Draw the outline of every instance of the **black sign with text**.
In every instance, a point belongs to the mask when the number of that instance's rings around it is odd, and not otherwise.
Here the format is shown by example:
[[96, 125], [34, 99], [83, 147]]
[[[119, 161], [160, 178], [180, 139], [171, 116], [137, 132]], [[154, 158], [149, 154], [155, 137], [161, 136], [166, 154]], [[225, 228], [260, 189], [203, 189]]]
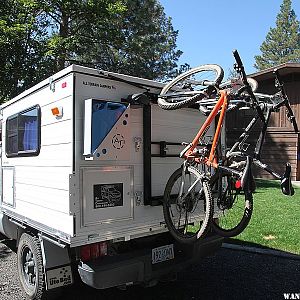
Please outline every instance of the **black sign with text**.
[[123, 183], [114, 183], [110, 184], [98, 184], [94, 185], [94, 207], [95, 209], [119, 206], [123, 206]]

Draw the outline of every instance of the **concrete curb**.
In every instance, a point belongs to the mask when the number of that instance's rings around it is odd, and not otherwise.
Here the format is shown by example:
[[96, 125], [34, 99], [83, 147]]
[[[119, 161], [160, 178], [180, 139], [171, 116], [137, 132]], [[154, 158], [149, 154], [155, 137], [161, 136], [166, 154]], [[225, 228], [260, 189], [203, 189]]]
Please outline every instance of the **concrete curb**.
[[234, 250], [243, 251], [258, 254], [275, 256], [283, 258], [291, 259], [296, 260], [300, 260], [300, 255], [292, 254], [284, 252], [277, 250], [268, 249], [253, 247], [246, 246], [234, 244], [224, 243], [222, 245], [223, 248]]

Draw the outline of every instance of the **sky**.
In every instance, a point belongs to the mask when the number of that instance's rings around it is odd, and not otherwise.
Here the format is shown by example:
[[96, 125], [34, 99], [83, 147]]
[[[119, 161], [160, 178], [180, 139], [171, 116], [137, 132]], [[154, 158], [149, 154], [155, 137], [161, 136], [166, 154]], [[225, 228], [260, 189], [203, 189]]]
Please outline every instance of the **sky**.
[[[234, 61], [232, 54], [232, 50], [237, 49], [239, 52], [245, 67], [246, 73], [250, 74], [256, 72], [254, 65], [255, 61], [254, 56], [260, 54], [260, 47], [271, 27], [275, 27], [276, 23], [276, 17], [280, 10], [280, 6], [283, 0], [196, 0], [159, 0], [167, 16], [172, 18], [172, 22], [174, 29], [179, 31], [177, 41], [177, 48], [183, 52], [178, 64], [188, 63], [191, 67], [195, 67], [199, 65], [213, 63], [221, 65], [225, 72], [225, 79], [229, 74], [229, 70], [232, 69]], [[292, 0], [292, 9], [294, 10], [298, 20], [300, 21], [300, 0]]]

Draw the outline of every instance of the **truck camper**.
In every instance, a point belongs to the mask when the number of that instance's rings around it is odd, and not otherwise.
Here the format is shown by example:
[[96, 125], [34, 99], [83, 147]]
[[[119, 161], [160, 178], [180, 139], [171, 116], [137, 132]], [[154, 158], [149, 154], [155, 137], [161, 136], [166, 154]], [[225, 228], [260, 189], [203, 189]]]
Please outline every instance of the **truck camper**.
[[178, 244], [169, 234], [165, 224], [161, 204], [166, 183], [172, 172], [182, 164], [178, 155], [183, 148], [182, 141], [190, 141], [205, 118], [194, 107], [171, 111], [164, 111], [155, 103], [163, 84], [154, 81], [78, 66], [72, 65], [24, 92], [13, 99], [1, 105], [2, 142], [1, 151], [1, 170], [0, 232], [5, 238], [16, 240], [18, 272], [21, 284], [30, 299], [39, 299], [49, 291], [72, 284], [77, 277], [88, 285], [98, 289], [136, 284], [151, 286], [164, 276], [173, 274], [217, 250], [222, 245], [222, 239], [212, 233], [193, 245]]

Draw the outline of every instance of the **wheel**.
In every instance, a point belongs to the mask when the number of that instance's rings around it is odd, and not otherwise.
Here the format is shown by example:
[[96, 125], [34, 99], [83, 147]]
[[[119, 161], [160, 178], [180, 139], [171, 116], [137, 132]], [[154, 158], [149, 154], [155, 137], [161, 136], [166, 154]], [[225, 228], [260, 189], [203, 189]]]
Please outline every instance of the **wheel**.
[[[247, 76], [247, 80], [253, 92], [255, 92], [257, 89], [258, 87], [258, 83], [255, 79], [248, 77]], [[225, 82], [224, 82], [219, 85], [220, 89], [225, 89], [230, 88], [228, 89], [232, 88], [232, 80], [230, 80]]]
[[253, 200], [252, 193], [244, 193], [240, 185], [240, 181], [234, 177], [228, 174], [220, 176], [218, 172], [212, 176], [210, 183], [214, 205], [214, 211], [216, 215], [212, 218], [211, 227], [218, 235], [225, 237], [232, 237], [241, 233], [247, 226], [251, 218], [253, 209]]
[[197, 169], [189, 165], [183, 172], [183, 167], [178, 169], [172, 174], [167, 183], [164, 194], [163, 210], [165, 221], [170, 233], [178, 242], [185, 243], [194, 243], [207, 232], [209, 223], [213, 213], [212, 210], [212, 199], [209, 184], [203, 177]]
[[200, 100], [206, 96], [202, 91], [208, 86], [204, 84], [206, 80], [213, 84], [218, 85], [222, 80], [224, 75], [224, 71], [220, 66], [212, 64], [208, 64], [210, 65], [205, 65], [194, 68], [186, 72], [181, 74], [174, 79], [163, 88], [158, 98], [158, 105], [162, 108], [168, 110], [172, 110], [177, 109], [188, 106]]
[[41, 249], [39, 239], [26, 233], [23, 233], [20, 239], [17, 252], [17, 257], [18, 273], [21, 284], [22, 287], [29, 299], [34, 299], [36, 300], [41, 299], [45, 290], [45, 286], [43, 270], [43, 263]]
[[254, 92], [256, 91], [258, 87], [258, 83], [255, 79], [251, 78], [247, 78], [248, 83], [249, 83], [252, 90]]

